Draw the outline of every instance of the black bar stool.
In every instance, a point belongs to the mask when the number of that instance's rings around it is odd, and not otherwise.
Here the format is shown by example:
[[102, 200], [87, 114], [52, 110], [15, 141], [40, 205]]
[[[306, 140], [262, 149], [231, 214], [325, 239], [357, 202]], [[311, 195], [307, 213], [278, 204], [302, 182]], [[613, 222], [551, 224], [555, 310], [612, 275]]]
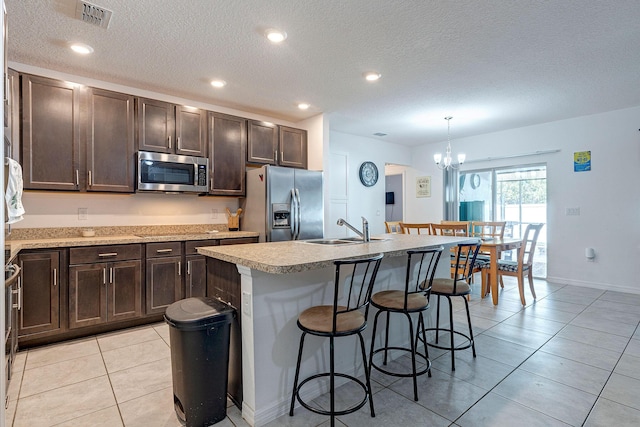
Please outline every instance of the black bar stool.
[[[426, 343], [432, 347], [451, 351], [452, 366], [452, 370], [455, 370], [455, 351], [472, 348], [473, 357], [476, 357], [475, 347], [468, 303], [466, 296], [472, 292], [469, 284], [474, 271], [474, 266], [478, 252], [481, 246], [480, 242], [469, 244], [458, 244], [455, 250], [455, 256], [451, 262], [451, 274], [452, 278], [435, 278], [432, 285], [431, 294], [437, 296], [436, 327], [423, 329], [426, 331], [435, 331], [435, 343]], [[462, 332], [454, 330], [453, 315], [453, 310], [451, 297], [460, 296], [464, 300], [465, 304], [469, 331], [468, 335]], [[440, 328], [439, 324], [440, 316], [440, 297], [447, 298], [449, 305], [449, 329]], [[450, 346], [438, 345], [439, 335], [441, 331], [447, 331], [450, 335]], [[454, 343], [454, 338], [456, 334], [466, 339], [465, 344], [456, 347]]]
[[[345, 415], [356, 411], [361, 408], [369, 401], [372, 417], [375, 417], [371, 389], [367, 358], [363, 336], [361, 332], [366, 328], [368, 312], [372, 290], [383, 255], [379, 254], [371, 257], [335, 261], [334, 297], [332, 305], [313, 306], [303, 311], [298, 318], [297, 325], [302, 331], [300, 342], [289, 415], [293, 417], [295, 400], [299, 401], [302, 406], [311, 411], [331, 417], [331, 426], [335, 426], [335, 416]], [[328, 337], [330, 341], [330, 368], [329, 372], [318, 373], [305, 379], [298, 384], [304, 341], [306, 334], [310, 334], [323, 337]], [[334, 343], [334, 338], [349, 336], [357, 334], [360, 341], [366, 384], [354, 376], [335, 372]], [[330, 392], [330, 411], [312, 407], [301, 399], [300, 394], [302, 387], [310, 381], [329, 376]], [[354, 382], [361, 386], [365, 394], [363, 400], [352, 407], [339, 411], [335, 409], [335, 376], [341, 377]]]
[[[378, 309], [374, 319], [370, 356], [369, 369], [373, 368], [388, 375], [399, 377], [413, 377], [414, 391], [414, 400], [418, 402], [417, 381], [417, 376], [428, 372], [431, 377], [431, 362], [428, 355], [428, 346], [424, 345], [424, 354], [418, 352], [417, 347], [418, 340], [417, 335], [421, 329], [423, 335], [422, 340], [426, 342], [423, 313], [429, 306], [429, 299], [436, 268], [444, 247], [439, 247], [426, 250], [411, 250], [407, 252], [408, 257], [405, 278], [405, 290], [391, 290], [381, 291], [374, 294], [371, 301], [372, 306]], [[410, 347], [389, 346], [389, 326], [391, 313], [399, 313], [405, 315], [409, 323], [409, 337]], [[374, 361], [374, 356], [379, 353], [384, 352], [383, 365], [387, 365], [388, 350], [397, 350], [410, 353], [412, 358], [412, 371], [408, 373], [394, 372], [384, 368]], [[378, 318], [382, 313], [386, 313], [386, 321], [385, 342], [383, 347], [375, 349], [375, 341]], [[418, 313], [418, 328], [414, 340], [412, 313]], [[426, 367], [417, 372], [416, 365], [416, 355], [426, 362]]]

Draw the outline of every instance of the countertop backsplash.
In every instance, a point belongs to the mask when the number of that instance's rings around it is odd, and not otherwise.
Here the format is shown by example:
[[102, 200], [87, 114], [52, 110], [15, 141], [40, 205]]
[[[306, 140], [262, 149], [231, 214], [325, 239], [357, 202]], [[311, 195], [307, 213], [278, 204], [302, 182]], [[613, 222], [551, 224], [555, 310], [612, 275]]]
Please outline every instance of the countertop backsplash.
[[187, 225], [151, 225], [129, 226], [111, 226], [89, 227], [63, 227], [41, 228], [14, 228], [6, 238], [7, 241], [42, 239], [69, 238], [82, 236], [84, 231], [92, 229], [97, 237], [104, 236], [133, 235], [170, 235], [181, 234], [204, 233], [215, 230], [221, 232], [228, 231], [227, 224], [189, 224]]

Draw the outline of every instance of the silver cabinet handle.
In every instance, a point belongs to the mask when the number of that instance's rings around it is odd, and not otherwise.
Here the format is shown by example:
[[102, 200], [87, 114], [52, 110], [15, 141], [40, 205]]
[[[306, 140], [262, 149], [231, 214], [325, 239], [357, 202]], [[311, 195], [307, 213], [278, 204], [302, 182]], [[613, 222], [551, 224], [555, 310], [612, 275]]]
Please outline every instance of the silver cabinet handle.
[[282, 150], [280, 153], [280, 161], [283, 162], [284, 160], [284, 153]]
[[172, 138], [170, 135], [168, 138], [168, 148], [171, 149], [172, 147]]
[[109, 283], [113, 284], [114, 280], [113, 276], [114, 274], [114, 269], [112, 266], [109, 270], [110, 278]]
[[190, 275], [191, 273], [191, 261], [188, 261], [187, 264], [187, 273], [185, 274]]
[[107, 282], [106, 277], [106, 267], [104, 267], [103, 270], [103, 283], [105, 286]]
[[54, 287], [57, 286], [57, 270], [55, 267], [53, 270], [53, 285]]
[[160, 249], [156, 250], [156, 253], [171, 253], [173, 249], [169, 248], [165, 249]]
[[79, 171], [80, 170], [76, 169], [76, 186], [79, 186]]
[[181, 276], [181, 263], [179, 260], [178, 265], [178, 276]]
[[18, 291], [19, 289], [18, 298], [18, 310], [22, 310], [23, 293], [21, 281], [21, 279], [19, 276], [18, 281]]
[[110, 253], [102, 253], [98, 254], [98, 257], [108, 257], [117, 256], [118, 254], [117, 252], [114, 252]]
[[179, 149], [180, 147], [180, 137], [177, 136], [176, 139], [176, 148]]
[[212, 190], [214, 189], [213, 184], [213, 178], [210, 178], [210, 189]]
[[278, 160], [278, 152], [276, 149], [274, 152], [275, 161], [277, 164]]
[[88, 172], [88, 185], [91, 186], [92, 186], [92, 172], [90, 169]]

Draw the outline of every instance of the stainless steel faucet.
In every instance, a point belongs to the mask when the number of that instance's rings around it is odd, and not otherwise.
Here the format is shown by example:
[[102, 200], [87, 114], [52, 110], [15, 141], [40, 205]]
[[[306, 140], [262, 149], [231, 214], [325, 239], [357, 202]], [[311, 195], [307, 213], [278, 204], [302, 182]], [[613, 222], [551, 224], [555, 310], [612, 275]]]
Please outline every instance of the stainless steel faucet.
[[370, 237], [368, 221], [365, 217], [362, 217], [362, 228], [363, 228], [362, 232], [357, 229], [350, 224], [342, 218], [337, 219], [337, 225], [342, 226], [346, 226], [362, 238], [364, 242], [370, 242]]

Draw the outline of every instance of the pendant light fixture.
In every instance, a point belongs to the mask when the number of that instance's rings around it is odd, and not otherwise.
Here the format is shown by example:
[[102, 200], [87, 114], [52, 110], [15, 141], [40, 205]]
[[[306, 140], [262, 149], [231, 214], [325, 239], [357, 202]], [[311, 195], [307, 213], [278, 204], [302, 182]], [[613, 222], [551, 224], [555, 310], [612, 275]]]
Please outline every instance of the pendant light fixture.
[[445, 170], [452, 169], [456, 169], [465, 162], [466, 155], [461, 153], [457, 155], [458, 164], [454, 164], [452, 161], [451, 151], [450, 136], [450, 121], [452, 118], [452, 116], [448, 116], [444, 118], [447, 120], [447, 146], [445, 156], [443, 160], [441, 153], [434, 154], [434, 160], [439, 169]]

